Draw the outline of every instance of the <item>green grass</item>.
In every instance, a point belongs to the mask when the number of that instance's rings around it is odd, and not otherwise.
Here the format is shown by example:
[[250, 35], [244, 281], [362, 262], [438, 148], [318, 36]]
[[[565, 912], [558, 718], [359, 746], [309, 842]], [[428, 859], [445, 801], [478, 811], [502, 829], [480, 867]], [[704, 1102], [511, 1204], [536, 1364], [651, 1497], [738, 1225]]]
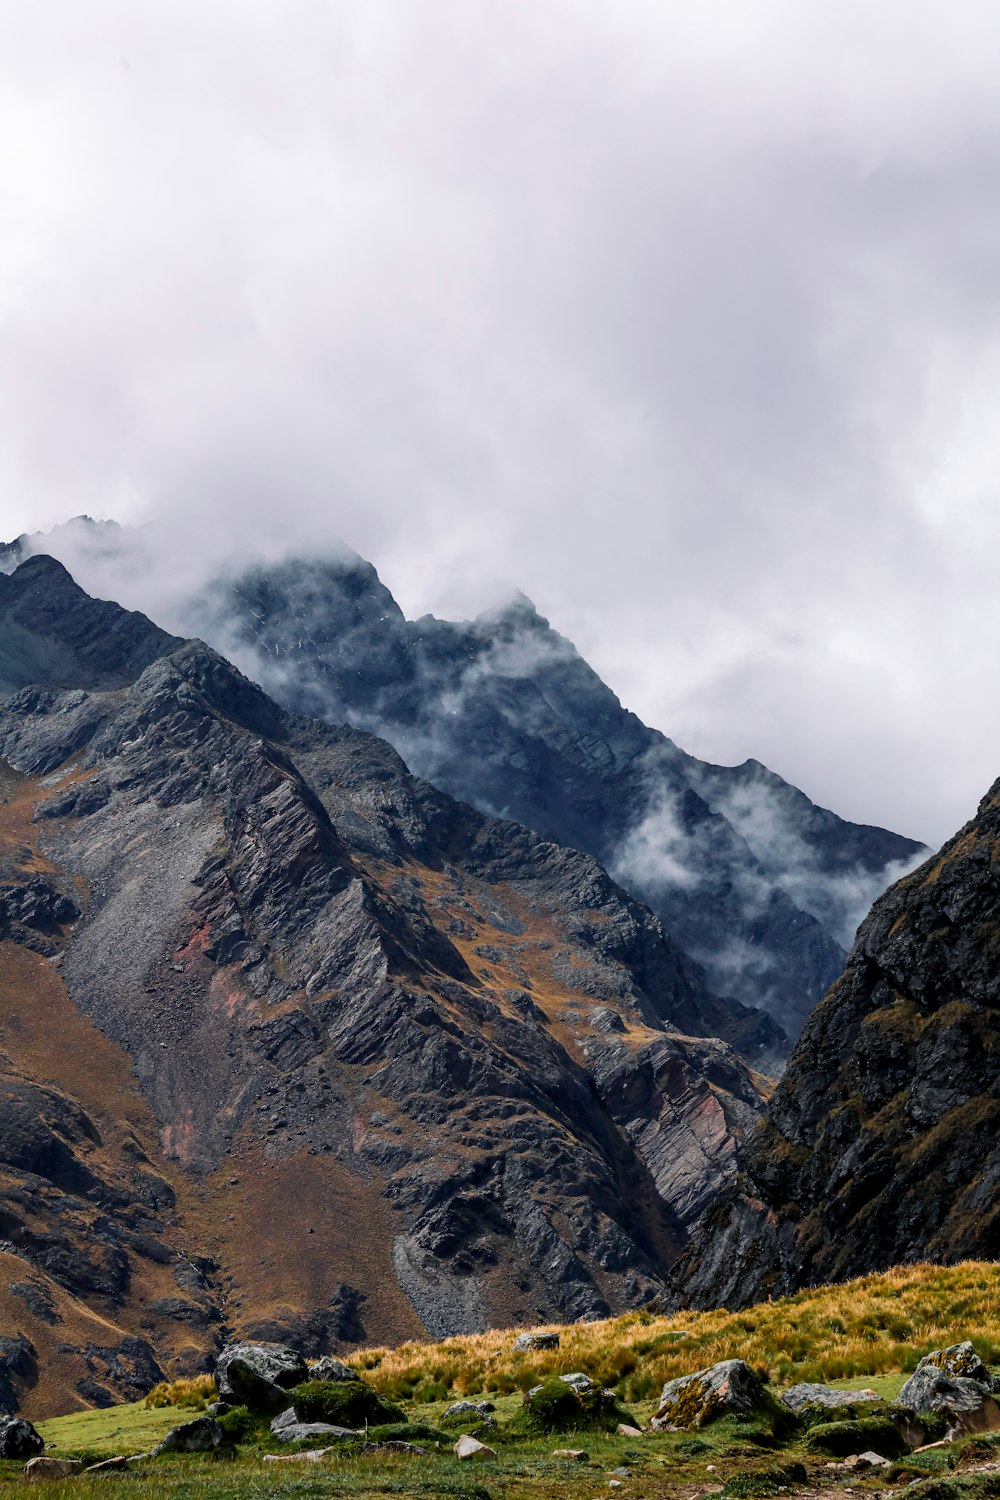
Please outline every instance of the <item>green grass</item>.
[[146, 1450], [162, 1439], [166, 1433], [195, 1414], [180, 1408], [148, 1408], [142, 1402], [103, 1409], [86, 1410], [36, 1423], [37, 1428], [53, 1457], [68, 1456], [78, 1450], [109, 1456], [122, 1452], [133, 1453]]
[[[410, 1434], [427, 1433], [427, 1455], [361, 1454], [355, 1446], [339, 1446], [320, 1464], [265, 1462], [261, 1450], [248, 1443], [219, 1456], [172, 1456], [150, 1462], [128, 1479], [127, 1490], [138, 1500], [296, 1500], [452, 1497], [456, 1500], [584, 1500], [612, 1494], [650, 1500], [725, 1494], [731, 1500], [758, 1500], [782, 1490], [830, 1489], [829, 1453], [803, 1430], [770, 1432], [766, 1423], [725, 1418], [694, 1433], [646, 1433], [638, 1439], [592, 1430], [537, 1436], [517, 1431], [523, 1391], [547, 1375], [580, 1369], [613, 1387], [642, 1426], [654, 1412], [661, 1381], [729, 1357], [743, 1357], [771, 1378], [771, 1392], [800, 1380], [826, 1380], [843, 1388], [870, 1387], [890, 1402], [921, 1354], [972, 1334], [981, 1353], [992, 1364], [1000, 1357], [1000, 1266], [968, 1264], [950, 1268], [912, 1267], [862, 1279], [846, 1287], [822, 1288], [736, 1314], [723, 1311], [662, 1317], [636, 1312], [603, 1323], [563, 1327], [561, 1349], [522, 1356], [512, 1352], [513, 1331], [496, 1332], [392, 1350], [361, 1350], [350, 1360], [364, 1377], [403, 1408]], [[146, 1451], [173, 1426], [190, 1418], [190, 1409], [134, 1405], [55, 1418], [38, 1424], [53, 1456]], [[900, 1457], [898, 1484], [915, 1481], [911, 1500], [1000, 1500], [1000, 1478], [969, 1471], [1000, 1455], [1000, 1444], [982, 1437], [922, 1455]], [[440, 1429], [444, 1412], [457, 1395], [489, 1392], [498, 1426], [481, 1434], [497, 1456], [481, 1463], [458, 1463], [450, 1448], [458, 1432], [479, 1426]], [[89, 1480], [39, 1486], [42, 1500], [68, 1500], [85, 1493]], [[859, 1498], [885, 1486], [885, 1474], [851, 1478]], [[589, 1460], [580, 1464], [552, 1457], [555, 1448], [583, 1448]], [[629, 1474], [620, 1491], [609, 1490], [611, 1473], [625, 1465]], [[19, 1475], [22, 1465], [0, 1464], [0, 1481]], [[871, 1435], [863, 1420], [855, 1424], [866, 1443]], [[807, 1481], [797, 1480], [798, 1465], [805, 1465]]]

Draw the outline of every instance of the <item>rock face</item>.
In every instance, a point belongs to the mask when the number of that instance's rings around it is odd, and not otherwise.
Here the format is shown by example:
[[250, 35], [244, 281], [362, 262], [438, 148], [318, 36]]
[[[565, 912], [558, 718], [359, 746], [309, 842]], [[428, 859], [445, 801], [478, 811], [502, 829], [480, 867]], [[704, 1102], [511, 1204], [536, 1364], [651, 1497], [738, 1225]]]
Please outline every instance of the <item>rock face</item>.
[[[727, 1038], [749, 1056], [773, 1060], [841, 969], [858, 920], [891, 878], [919, 855], [922, 846], [881, 829], [850, 824], [818, 806], [754, 759], [732, 769], [701, 763], [629, 713], [575, 650], [521, 595], [471, 622], [407, 621], [371, 565], [345, 549], [336, 556], [295, 560], [216, 581], [200, 598], [175, 605], [184, 630], [218, 646], [287, 708], [372, 730], [396, 746], [412, 770], [485, 813], [501, 810], [546, 838], [590, 853], [654, 910], [684, 954], [695, 995], [683, 1029]], [[83, 559], [89, 551], [94, 578], [110, 550], [125, 558], [136, 540], [123, 531], [79, 522], [50, 538], [53, 549]], [[8, 568], [46, 540], [23, 538], [6, 548]], [[143, 556], [143, 574], [156, 563]]]
[[994, 959], [1000, 924], [994, 857], [1000, 832], [1000, 782], [987, 793], [975, 817], [933, 858], [885, 893], [863, 924], [843, 975], [810, 1018], [761, 1125], [744, 1149], [742, 1182], [719, 1199], [676, 1272], [677, 1297], [687, 1304], [740, 1306], [808, 1284], [839, 1280], [902, 1262], [995, 1259], [1000, 1253], [1000, 1113], [996, 1061], [1000, 1035], [1000, 972]]
[[735, 1359], [721, 1362], [704, 1370], [666, 1382], [662, 1390], [659, 1407], [650, 1425], [658, 1429], [678, 1429], [699, 1428], [731, 1413], [750, 1413], [759, 1409], [764, 1399], [764, 1391], [760, 1379], [745, 1362]]
[[[717, 1187], [735, 1178], [740, 1137], [762, 1109], [755, 1078], [726, 1045], [683, 1034], [696, 990], [653, 913], [628, 896], [593, 859], [505, 820], [484, 818], [410, 775], [391, 747], [363, 732], [288, 715], [214, 652], [131, 618], [120, 672], [94, 636], [75, 680], [23, 687], [0, 705], [0, 907], [20, 913], [0, 937], [0, 958], [19, 1025], [5, 1034], [0, 1119], [0, 1256], [10, 1256], [34, 1359], [65, 1369], [66, 1389], [97, 1403], [140, 1394], [164, 1376], [211, 1369], [220, 1343], [294, 1340], [309, 1356], [329, 1353], [350, 1341], [599, 1316], [663, 1293], [667, 1271], [707, 1203], [694, 1169]], [[26, 564], [36, 584], [48, 566], [57, 602], [45, 630], [73, 643], [74, 619], [99, 619], [55, 562]], [[47, 929], [30, 925], [19, 891], [43, 880]], [[228, 1372], [268, 1382], [278, 1412], [286, 1383], [231, 1361]], [[155, 659], [122, 687], [127, 662]]]

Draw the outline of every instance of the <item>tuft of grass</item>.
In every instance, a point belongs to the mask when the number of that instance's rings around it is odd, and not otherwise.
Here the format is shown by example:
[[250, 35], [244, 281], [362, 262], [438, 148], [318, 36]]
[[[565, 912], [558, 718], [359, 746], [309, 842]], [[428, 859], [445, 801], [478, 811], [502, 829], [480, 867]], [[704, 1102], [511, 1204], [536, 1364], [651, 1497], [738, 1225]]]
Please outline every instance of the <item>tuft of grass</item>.
[[218, 1391], [215, 1377], [211, 1375], [202, 1375], [197, 1377], [177, 1379], [171, 1382], [159, 1382], [146, 1396], [144, 1404], [149, 1408], [161, 1408], [171, 1406], [204, 1410], [209, 1403], [217, 1398]]
[[734, 1314], [724, 1309], [657, 1316], [643, 1309], [591, 1324], [543, 1327], [561, 1334], [558, 1349], [513, 1352], [518, 1328], [450, 1338], [441, 1344], [406, 1342], [397, 1348], [365, 1349], [349, 1360], [382, 1393], [398, 1399], [412, 1399], [420, 1388], [435, 1390], [436, 1399], [521, 1391], [568, 1370], [580, 1370], [633, 1403], [653, 1397], [664, 1382], [728, 1358], [741, 1358], [779, 1386], [804, 1381], [869, 1385], [911, 1370], [927, 1351], [969, 1337], [987, 1364], [1000, 1360], [1000, 1264], [967, 1261], [954, 1266], [907, 1265], [847, 1282], [808, 1290]]

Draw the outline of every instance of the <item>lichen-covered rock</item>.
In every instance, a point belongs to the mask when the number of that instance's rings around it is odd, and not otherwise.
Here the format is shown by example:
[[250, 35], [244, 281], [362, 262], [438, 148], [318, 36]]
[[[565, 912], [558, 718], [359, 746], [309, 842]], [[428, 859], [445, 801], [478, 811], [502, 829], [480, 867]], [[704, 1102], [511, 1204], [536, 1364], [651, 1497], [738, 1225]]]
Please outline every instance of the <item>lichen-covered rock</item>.
[[540, 1435], [589, 1429], [614, 1433], [622, 1422], [632, 1425], [632, 1417], [620, 1405], [614, 1392], [605, 1390], [584, 1374], [548, 1379], [527, 1392], [511, 1424], [511, 1430], [526, 1435]]
[[967, 1340], [942, 1349], [933, 1351], [922, 1358], [917, 1367], [918, 1371], [927, 1367], [936, 1367], [948, 1375], [972, 1379], [990, 1388], [992, 1378], [990, 1372], [977, 1353], [971, 1341]]
[[0, 1417], [0, 1459], [27, 1459], [44, 1452], [44, 1441], [33, 1425], [23, 1417]]
[[152, 1451], [155, 1456], [172, 1452], [188, 1453], [209, 1451], [219, 1446], [223, 1436], [223, 1431], [216, 1419], [211, 1415], [198, 1417], [171, 1429]]
[[758, 1376], [744, 1361], [735, 1359], [722, 1362], [688, 1376], [679, 1377], [666, 1383], [661, 1392], [660, 1405], [651, 1423], [654, 1428], [678, 1429], [699, 1428], [723, 1416], [733, 1413], [754, 1413], [765, 1403], [764, 1388]]

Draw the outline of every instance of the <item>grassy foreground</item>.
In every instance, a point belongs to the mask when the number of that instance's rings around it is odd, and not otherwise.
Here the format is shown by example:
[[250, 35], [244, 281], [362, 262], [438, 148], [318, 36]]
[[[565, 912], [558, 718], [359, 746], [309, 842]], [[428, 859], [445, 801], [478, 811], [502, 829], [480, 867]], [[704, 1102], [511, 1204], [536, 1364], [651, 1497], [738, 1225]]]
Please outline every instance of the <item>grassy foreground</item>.
[[[521, 1439], [508, 1429], [521, 1405], [521, 1392], [548, 1374], [582, 1370], [612, 1386], [641, 1425], [652, 1415], [662, 1381], [732, 1356], [748, 1360], [777, 1387], [805, 1379], [874, 1387], [889, 1400], [924, 1352], [970, 1337], [989, 1364], [1000, 1359], [1000, 1265], [966, 1263], [952, 1268], [909, 1267], [732, 1314], [723, 1311], [662, 1317], [637, 1312], [599, 1323], [560, 1328], [559, 1350], [513, 1354], [514, 1330], [356, 1353], [350, 1360], [372, 1385], [405, 1405], [408, 1420], [439, 1425], [450, 1400], [488, 1394], [496, 1406], [497, 1428], [481, 1435], [496, 1451], [494, 1458], [460, 1464], [446, 1443], [424, 1455], [335, 1451], [318, 1463], [269, 1460], [253, 1446], [211, 1455], [155, 1459], [121, 1480], [138, 1500], [200, 1500], [204, 1497], [301, 1497], [452, 1496], [459, 1500], [536, 1500], [618, 1494], [644, 1500], [758, 1499], [777, 1494], [827, 1495], [906, 1492], [909, 1500], [1000, 1500], [1000, 1448], [988, 1434], [901, 1458], [889, 1469], [850, 1477], [832, 1469], [830, 1454], [817, 1452], [805, 1432], [777, 1441], [751, 1425], [727, 1419], [696, 1432], [644, 1433], [640, 1438], [587, 1432]], [[190, 1409], [138, 1405], [77, 1413], [37, 1424], [53, 1455], [136, 1453], [194, 1414]], [[74, 1496], [96, 1482], [80, 1478], [36, 1487], [42, 1495]], [[0, 1464], [0, 1485], [19, 1476], [21, 1465]], [[559, 1448], [584, 1449], [583, 1461], [554, 1456]]]

